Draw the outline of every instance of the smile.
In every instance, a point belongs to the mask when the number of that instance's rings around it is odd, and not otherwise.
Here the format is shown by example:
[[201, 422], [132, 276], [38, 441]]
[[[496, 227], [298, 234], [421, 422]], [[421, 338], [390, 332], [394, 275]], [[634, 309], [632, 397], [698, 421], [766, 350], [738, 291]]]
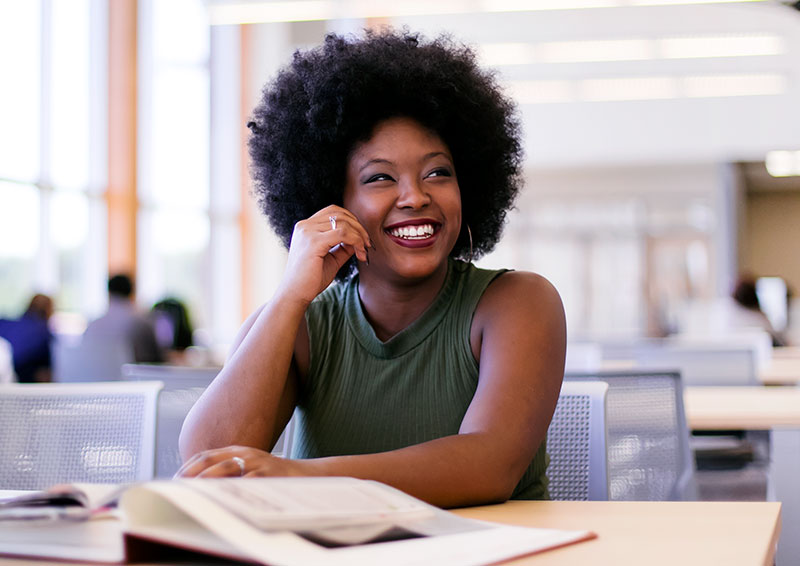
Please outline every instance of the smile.
[[431, 238], [435, 231], [433, 224], [421, 224], [423, 225], [397, 227], [386, 231], [392, 236], [406, 240], [425, 240]]

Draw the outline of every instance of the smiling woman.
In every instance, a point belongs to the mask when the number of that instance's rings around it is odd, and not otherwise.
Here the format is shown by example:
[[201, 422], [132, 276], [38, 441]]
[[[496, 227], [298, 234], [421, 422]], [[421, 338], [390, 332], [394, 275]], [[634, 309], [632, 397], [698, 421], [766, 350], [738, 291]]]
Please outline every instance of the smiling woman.
[[[425, 42], [415, 35], [388, 31], [358, 39], [330, 35], [321, 47], [301, 54], [269, 84], [250, 124], [252, 169], [261, 206], [289, 250], [287, 268], [275, 297], [245, 321], [228, 362], [187, 418], [181, 437], [184, 476], [338, 475], [380, 480], [440, 506], [452, 506], [547, 497], [545, 435], [555, 406], [563, 373], [566, 336], [563, 310], [557, 292], [545, 279], [532, 273], [480, 270], [469, 262], [494, 247], [517, 191], [521, 152], [514, 109], [489, 74], [478, 69], [471, 51], [446, 39]], [[268, 453], [296, 408], [298, 423], [291, 461]]]

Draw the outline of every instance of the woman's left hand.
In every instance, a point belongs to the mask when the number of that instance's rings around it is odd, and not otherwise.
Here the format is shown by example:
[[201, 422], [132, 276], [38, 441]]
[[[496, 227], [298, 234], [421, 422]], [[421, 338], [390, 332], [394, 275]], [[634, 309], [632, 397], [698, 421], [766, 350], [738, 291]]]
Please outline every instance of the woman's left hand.
[[294, 460], [279, 457], [259, 449], [242, 446], [230, 446], [224, 448], [207, 450], [194, 455], [176, 472], [175, 477], [182, 477], [186, 478], [195, 477], [201, 478], [230, 477], [297, 476], [303, 475], [299, 462]]

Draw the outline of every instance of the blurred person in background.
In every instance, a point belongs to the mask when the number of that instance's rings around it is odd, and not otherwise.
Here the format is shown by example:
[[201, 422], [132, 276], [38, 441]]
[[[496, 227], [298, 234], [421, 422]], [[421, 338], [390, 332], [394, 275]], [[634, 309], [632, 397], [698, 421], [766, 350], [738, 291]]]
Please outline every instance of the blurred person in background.
[[46, 382], [51, 381], [51, 345], [53, 336], [49, 328], [48, 322], [53, 312], [53, 301], [49, 296], [42, 294], [36, 294], [32, 298], [24, 314], [19, 319], [0, 319], [0, 336], [10, 343], [12, 352], [14, 370], [17, 376], [18, 381], [23, 383]]
[[164, 355], [157, 342], [153, 325], [147, 316], [139, 312], [134, 302], [134, 282], [128, 275], [118, 274], [111, 277], [108, 282], [109, 303], [107, 313], [89, 324], [83, 336], [83, 342], [100, 342], [112, 340], [120, 341], [130, 347], [134, 361], [138, 363], [155, 362], [164, 362]]
[[730, 328], [735, 329], [757, 328], [762, 329], [770, 334], [774, 346], [783, 346], [785, 343], [781, 333], [777, 332], [761, 308], [756, 289], [756, 279], [747, 273], [739, 277], [732, 293], [734, 306], [727, 321]]
[[170, 362], [177, 363], [184, 363], [185, 354], [187, 349], [193, 346], [193, 329], [187, 308], [183, 302], [173, 297], [168, 297], [156, 303], [152, 308], [151, 312], [157, 343], [165, 353]]

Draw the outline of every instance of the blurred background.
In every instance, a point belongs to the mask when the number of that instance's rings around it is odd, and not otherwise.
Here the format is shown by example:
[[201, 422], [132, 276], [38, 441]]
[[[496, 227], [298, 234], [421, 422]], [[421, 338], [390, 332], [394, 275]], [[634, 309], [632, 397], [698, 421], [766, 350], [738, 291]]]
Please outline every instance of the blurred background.
[[720, 304], [729, 298], [738, 275], [747, 272], [759, 281], [761, 307], [789, 344], [800, 344], [800, 31], [800, 12], [793, 3], [773, 1], [699, 2], [660, 0], [481, 0], [396, 1], [316, 0], [241, 2], [214, 0], [0, 0], [0, 317], [18, 317], [35, 291], [53, 296], [56, 312], [50, 323], [57, 335], [76, 335], [107, 308], [107, 274], [124, 271], [136, 275], [136, 301], [143, 310], [168, 295], [186, 303], [195, 328], [195, 343], [209, 349], [212, 362], [219, 362], [242, 320], [273, 293], [287, 256], [257, 210], [249, 192], [245, 125], [262, 87], [297, 49], [318, 44], [327, 32], [355, 33], [367, 27], [404, 26], [430, 37], [445, 32], [471, 45], [518, 104], [526, 140], [525, 188], [509, 218], [502, 242], [478, 265], [532, 270], [549, 277], [563, 296], [572, 341], [715, 332]]

